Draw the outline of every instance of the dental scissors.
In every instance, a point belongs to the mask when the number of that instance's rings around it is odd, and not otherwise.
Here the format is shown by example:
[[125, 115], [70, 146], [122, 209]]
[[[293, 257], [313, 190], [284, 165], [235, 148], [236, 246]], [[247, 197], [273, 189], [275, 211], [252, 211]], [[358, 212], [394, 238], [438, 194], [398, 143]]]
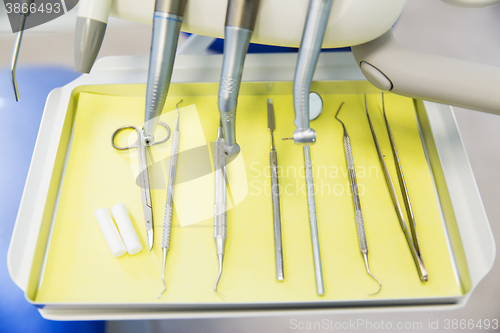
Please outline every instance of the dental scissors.
[[[126, 150], [135, 148], [138, 150], [139, 166], [141, 191], [145, 221], [146, 232], [147, 234], [149, 249], [151, 252], [153, 245], [153, 214], [148, 169], [146, 149], [147, 147], [141, 140], [140, 130], [134, 126], [128, 125], [119, 128], [111, 135], [111, 143], [114, 148], [118, 150]], [[137, 138], [135, 142], [128, 146], [122, 147], [116, 145], [115, 141], [117, 134], [127, 129], [134, 129], [137, 133]], [[166, 142], [170, 137], [171, 132], [169, 126], [162, 122], [157, 122], [161, 125], [168, 131], [168, 135], [162, 140], [149, 145], [152, 146]]]

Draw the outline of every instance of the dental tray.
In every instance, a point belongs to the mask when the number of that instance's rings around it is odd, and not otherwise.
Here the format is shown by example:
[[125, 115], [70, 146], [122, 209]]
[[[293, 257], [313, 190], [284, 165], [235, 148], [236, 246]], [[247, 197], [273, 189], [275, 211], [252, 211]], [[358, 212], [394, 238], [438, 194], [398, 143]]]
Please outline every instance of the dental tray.
[[[274, 59], [270, 54], [248, 58], [249, 67], [259, 68], [248, 81], [242, 84], [238, 103], [237, 134], [242, 153], [228, 165], [228, 232], [224, 270], [217, 294], [212, 290], [218, 269], [213, 234], [213, 170], [211, 142], [215, 141], [218, 122], [217, 99], [218, 85], [212, 77], [218, 61], [200, 67], [205, 79], [189, 77], [189, 63], [193, 64], [196, 57], [180, 57], [176, 64], [183, 75], [171, 87], [161, 120], [173, 129], [175, 125], [175, 105], [180, 99], [180, 148], [171, 243], [167, 259], [166, 277], [167, 291], [161, 299], [156, 298], [161, 289], [161, 242], [171, 141], [154, 146], [149, 157], [155, 232], [153, 251], [148, 252], [138, 177], [137, 152], [113, 150], [110, 142], [113, 131], [124, 125], [142, 125], [145, 90], [146, 61], [122, 57], [100, 61], [91, 74], [54, 91], [49, 95], [9, 253], [9, 267], [13, 280], [25, 291], [28, 301], [40, 307], [43, 316], [54, 319], [160, 318], [244, 315], [312, 310], [329, 312], [340, 308], [409, 305], [459, 306], [465, 303], [473, 289], [494, 263], [494, 241], [450, 107], [410, 99], [386, 93], [386, 108], [412, 201], [423, 259], [429, 273], [429, 282], [421, 283], [394, 211], [364, 112], [363, 94], [368, 93], [368, 108], [391, 174], [395, 180], [395, 171], [381, 111], [381, 93], [366, 81], [330, 81], [320, 77], [311, 88], [323, 97], [324, 107], [322, 115], [310, 124], [318, 133], [317, 143], [311, 147], [325, 294], [318, 297], [316, 290], [301, 146], [278, 139], [290, 136], [294, 129], [293, 118], [292, 83], [269, 81], [261, 64]], [[98, 207], [111, 207], [119, 202], [126, 205], [144, 249], [138, 255], [115, 258], [110, 254], [93, 215]], [[281, 200], [285, 281], [277, 282], [275, 277], [272, 212], [269, 170], [270, 133], [267, 129], [266, 98], [273, 98], [276, 116], [276, 146], [280, 170]], [[342, 127], [333, 117], [341, 102], [345, 102], [340, 117], [345, 123], [351, 139], [366, 230], [371, 270], [383, 283], [382, 292], [370, 297], [379, 286], [367, 275], [358, 245], [352, 200], [342, 143]], [[343, 66], [358, 79], [347, 54]], [[293, 59], [285, 55], [283, 62], [292, 68]], [[320, 59], [327, 67], [331, 60]]]

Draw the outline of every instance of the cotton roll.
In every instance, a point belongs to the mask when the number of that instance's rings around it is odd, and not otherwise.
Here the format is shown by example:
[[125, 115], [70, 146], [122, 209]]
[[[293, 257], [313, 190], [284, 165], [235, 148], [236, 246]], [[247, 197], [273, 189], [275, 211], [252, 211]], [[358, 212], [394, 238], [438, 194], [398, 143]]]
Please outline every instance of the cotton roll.
[[107, 208], [103, 207], [103, 208], [98, 209], [93, 213], [96, 219], [107, 244], [111, 252], [114, 257], [119, 257], [125, 254], [127, 250], [124, 244]]
[[132, 255], [139, 253], [143, 248], [131, 220], [126, 208], [124, 204], [118, 204], [111, 208], [111, 211], [122, 238], [126, 248], [129, 254]]

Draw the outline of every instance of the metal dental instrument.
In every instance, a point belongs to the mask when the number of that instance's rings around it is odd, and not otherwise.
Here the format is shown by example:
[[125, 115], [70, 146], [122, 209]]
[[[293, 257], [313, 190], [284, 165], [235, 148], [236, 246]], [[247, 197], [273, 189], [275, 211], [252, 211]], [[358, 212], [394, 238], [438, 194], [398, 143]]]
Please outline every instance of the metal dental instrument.
[[[148, 169], [146, 147], [143, 143], [140, 136], [141, 131], [136, 127], [130, 125], [118, 128], [112, 135], [111, 139], [111, 143], [114, 148], [118, 150], [126, 150], [136, 148], [138, 152], [141, 192], [147, 237], [148, 239], [149, 250], [151, 251], [153, 246], [153, 214]], [[136, 131], [138, 136], [136, 141], [128, 146], [122, 147], [115, 145], [115, 139], [120, 132], [127, 129], [132, 129]], [[153, 143], [152, 145], [160, 144], [166, 142], [170, 136], [170, 128], [164, 122], [158, 122], [169, 132], [165, 139]]]
[[179, 128], [179, 110], [178, 105], [184, 100], [181, 100], [176, 104], [177, 116], [176, 128], [173, 132], [169, 174], [167, 196], [164, 220], [163, 233], [162, 240], [163, 262], [161, 275], [164, 288], [158, 296], [159, 299], [166, 290], [165, 275], [166, 260], [168, 249], [169, 251], [171, 229], [173, 208], [174, 185], [177, 165], [179, 145], [179, 139], [180, 135]]
[[225, 25], [225, 36], [223, 61], [218, 96], [218, 105], [223, 128], [225, 142], [226, 142], [225, 152], [228, 157], [235, 155], [240, 151], [240, 147], [236, 142], [235, 126], [236, 118], [236, 110], [239, 91], [245, 59], [248, 48], [255, 24], [258, 9], [260, 0], [229, 0], [227, 9]]
[[275, 118], [272, 98], [267, 100], [268, 124], [268, 128], [271, 134], [271, 150], [270, 155], [271, 177], [272, 202], [273, 206], [274, 239], [275, 249], [276, 278], [280, 281], [284, 280], [283, 255], [281, 227], [280, 200], [280, 195], [277, 164], [277, 155], [275, 147], [273, 132], [275, 129]]
[[[304, 158], [308, 207], [308, 213], [311, 231], [312, 246], [316, 280], [317, 294], [321, 296], [324, 295], [324, 289], [322, 271], [322, 269], [317, 222], [314, 187], [312, 164], [310, 149], [310, 145], [304, 145]], [[309, 108], [322, 109], [323, 107], [323, 103], [320, 96], [314, 92], [310, 92], [308, 98], [309, 104], [308, 113], [309, 111], [308, 117], [321, 114], [321, 110], [309, 110]], [[283, 138], [283, 140], [290, 140], [293, 138]]]
[[168, 92], [172, 74], [179, 35], [181, 25], [187, 0], [156, 0], [154, 14], [150, 58], [147, 85], [145, 112], [145, 121], [144, 128], [141, 134], [144, 144], [148, 146], [154, 141], [154, 135]]
[[224, 149], [225, 145], [225, 141], [223, 135], [222, 121], [220, 121], [218, 129], [218, 135], [215, 144], [215, 154], [214, 158], [215, 176], [215, 194], [214, 217], [214, 235], [219, 266], [219, 272], [214, 287], [214, 291], [217, 291], [217, 286], [221, 277], [222, 271], [225, 246], [225, 241], [227, 237], [227, 217], [226, 194], [227, 192], [225, 179], [226, 177], [226, 165], [227, 161]]
[[[411, 235], [406, 224], [402, 210], [392, 181], [380, 147], [378, 143], [374, 129], [372, 125], [368, 111], [366, 93], [365, 96], [365, 108], [371, 132], [374, 140], [378, 155], [386, 181], [400, 225], [409, 247], [411, 254], [416, 266], [420, 279], [424, 282], [428, 281], [428, 274], [421, 256], [416, 235], [416, 232]], [[402, 192], [407, 193], [406, 185], [402, 176], [401, 168], [392, 136], [387, 119], [385, 116], [385, 107], [383, 104], [385, 122], [388, 131], [397, 171], [400, 182]], [[409, 200], [409, 196], [405, 201], [405, 206]], [[411, 207], [406, 207], [407, 211], [411, 211]], [[412, 233], [415, 227], [412, 225]]]
[[350, 181], [354, 203], [356, 224], [360, 250], [363, 256], [367, 272], [373, 279], [377, 281], [379, 285], [379, 290], [370, 295], [374, 295], [380, 292], [382, 288], [382, 283], [370, 271], [368, 259], [368, 249], [363, 218], [358, 191], [357, 182], [350, 139], [344, 124], [338, 117], [338, 115], [344, 103], [342, 102], [335, 116], [336, 119], [342, 124], [343, 130], [343, 142], [345, 154]]
[[29, 16], [31, 8], [31, 4], [33, 4], [34, 0], [19, 0], [20, 8], [29, 8], [25, 14], [21, 9], [21, 16], [19, 28], [17, 35], [16, 43], [15, 43], [11, 59], [11, 79], [15, 96], [16, 101], [18, 102], [20, 101], [20, 97], [18, 89], [16, 76], [16, 72], [18, 57], [20, 49], [27, 16]]
[[293, 92], [295, 116], [295, 122], [296, 129], [293, 134], [294, 143], [308, 145], [315, 142], [316, 138], [316, 134], [314, 130], [310, 128], [309, 121], [309, 93], [313, 76], [319, 56], [333, 0], [310, 0], [308, 11], [299, 50], [293, 85]]
[[403, 196], [403, 201], [405, 205], [406, 210], [409, 221], [413, 244], [418, 255], [421, 257], [421, 253], [418, 240], [416, 229], [416, 225], [413, 212], [410, 201], [409, 195], [404, 177], [396, 148], [392, 134], [386, 114], [385, 110], [384, 95], [382, 92], [382, 101], [383, 113], [386, 126], [394, 158], [397, 174], [400, 186]]
[[324, 295], [324, 289], [323, 282], [321, 261], [320, 252], [318, 231], [317, 226], [317, 220], [314, 189], [313, 174], [311, 156], [310, 150], [310, 146], [306, 145], [303, 147], [304, 151], [305, 170], [307, 193], [308, 207], [310, 224], [312, 241], [314, 262], [316, 279], [317, 293], [319, 295]]

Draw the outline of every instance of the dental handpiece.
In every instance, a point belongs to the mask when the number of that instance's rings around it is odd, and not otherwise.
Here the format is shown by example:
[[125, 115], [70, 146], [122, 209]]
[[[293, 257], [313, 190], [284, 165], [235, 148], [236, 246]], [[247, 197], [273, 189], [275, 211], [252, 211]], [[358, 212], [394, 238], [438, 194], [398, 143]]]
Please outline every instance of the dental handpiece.
[[145, 112], [145, 122], [143, 131], [141, 134], [144, 144], [148, 146], [154, 142], [154, 135], [168, 92], [172, 74], [179, 35], [185, 8], [187, 0], [156, 0], [153, 22], [152, 40], [147, 85]]
[[223, 62], [218, 97], [218, 105], [223, 128], [225, 143], [226, 141], [225, 154], [229, 157], [240, 152], [240, 148], [236, 141], [235, 127], [237, 102], [245, 59], [248, 48], [255, 24], [260, 0], [229, 0], [227, 9], [225, 25], [225, 36]]
[[226, 165], [227, 161], [224, 149], [225, 145], [225, 141], [223, 137], [222, 121], [219, 125], [217, 138], [215, 142], [215, 154], [214, 158], [215, 176], [215, 194], [214, 217], [214, 236], [216, 244], [216, 250], [219, 266], [219, 272], [214, 287], [214, 291], [217, 291], [217, 286], [222, 274], [222, 268], [225, 249], [225, 241], [227, 237], [227, 225], [226, 184], [225, 180], [226, 176]]
[[163, 231], [162, 242], [163, 262], [161, 275], [164, 288], [158, 296], [159, 299], [166, 290], [165, 275], [165, 270], [167, 254], [170, 244], [171, 229], [173, 210], [173, 203], [174, 187], [176, 172], [178, 158], [179, 142], [180, 133], [179, 130], [179, 112], [178, 105], [183, 101], [181, 100], [176, 104], [177, 114], [176, 128], [173, 132], [172, 141], [170, 164], [168, 183], [167, 196], [165, 211]]
[[308, 145], [316, 141], [316, 134], [314, 130], [310, 128], [309, 119], [309, 95], [313, 76], [319, 56], [333, 0], [310, 0], [308, 11], [299, 50], [293, 85], [293, 94], [295, 115], [295, 119], [294, 123], [296, 127], [293, 137], [295, 143]]
[[17, 63], [20, 49], [27, 16], [29, 16], [31, 10], [31, 6], [34, 2], [34, 0], [19, 0], [20, 7], [21, 11], [20, 16], [21, 16], [19, 25], [19, 29], [13, 51], [11, 59], [11, 79], [13, 86], [14, 93], [16, 101], [19, 102], [20, 98], [19, 92], [17, 84], [16, 73]]
[[74, 44], [75, 70], [84, 73], [89, 73], [94, 63], [100, 49], [105, 33], [111, 4], [111, 0], [80, 0], [79, 5], [76, 23]]

